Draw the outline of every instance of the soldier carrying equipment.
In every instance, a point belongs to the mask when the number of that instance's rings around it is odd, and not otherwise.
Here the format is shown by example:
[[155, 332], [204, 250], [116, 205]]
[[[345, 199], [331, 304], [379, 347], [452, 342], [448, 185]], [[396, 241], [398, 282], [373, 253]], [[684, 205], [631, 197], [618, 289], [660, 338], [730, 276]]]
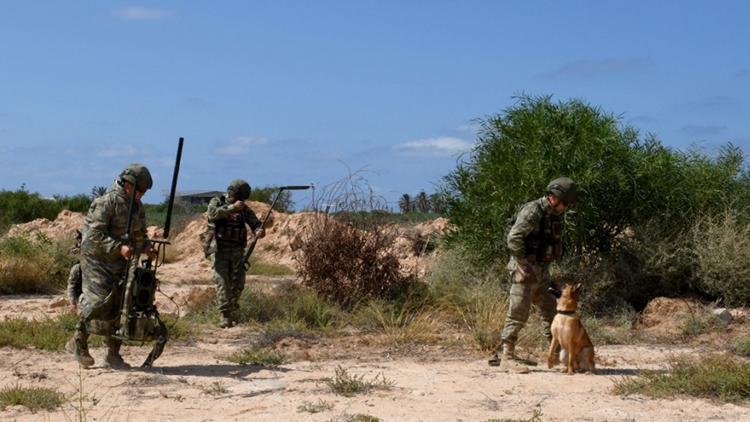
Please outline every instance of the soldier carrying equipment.
[[[154, 302], [158, 284], [156, 271], [163, 259], [166, 246], [170, 244], [169, 238], [172, 210], [175, 196], [184, 139], [180, 137], [178, 142], [178, 146], [162, 239], [151, 239], [151, 243], [156, 245], [156, 253], [153, 260], [149, 257], [133, 270], [129, 270], [124, 278], [125, 286], [120, 315], [119, 328], [115, 336], [118, 340], [135, 341], [154, 341], [154, 346], [141, 367], [151, 367], [153, 363], [162, 353], [168, 338], [168, 329], [160, 317]], [[131, 222], [129, 218], [128, 229], [130, 229]], [[131, 257], [131, 261], [137, 258]], [[132, 267], [130, 261], [128, 267]]]

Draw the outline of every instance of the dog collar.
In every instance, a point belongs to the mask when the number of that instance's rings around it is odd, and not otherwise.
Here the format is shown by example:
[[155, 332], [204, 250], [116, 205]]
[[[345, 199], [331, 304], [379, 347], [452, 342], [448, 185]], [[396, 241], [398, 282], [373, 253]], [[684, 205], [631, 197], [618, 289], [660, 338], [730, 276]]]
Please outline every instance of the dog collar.
[[568, 315], [574, 315], [575, 313], [575, 311], [570, 311], [556, 310], [557, 314]]

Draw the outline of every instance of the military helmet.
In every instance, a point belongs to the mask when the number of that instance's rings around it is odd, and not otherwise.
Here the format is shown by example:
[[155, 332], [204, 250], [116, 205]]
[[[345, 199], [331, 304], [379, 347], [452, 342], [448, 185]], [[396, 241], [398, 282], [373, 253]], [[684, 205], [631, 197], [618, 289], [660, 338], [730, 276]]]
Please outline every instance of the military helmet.
[[245, 200], [249, 198], [251, 192], [251, 188], [249, 184], [245, 180], [241, 179], [231, 181], [227, 189], [228, 195], [237, 200]]
[[569, 205], [575, 204], [577, 197], [577, 185], [573, 180], [564, 176], [555, 179], [550, 182], [547, 187], [547, 193], [553, 194]]
[[135, 186], [137, 191], [144, 192], [151, 188], [153, 183], [151, 175], [148, 169], [143, 165], [138, 163], [134, 163], [127, 166], [120, 174], [120, 180], [130, 183]]

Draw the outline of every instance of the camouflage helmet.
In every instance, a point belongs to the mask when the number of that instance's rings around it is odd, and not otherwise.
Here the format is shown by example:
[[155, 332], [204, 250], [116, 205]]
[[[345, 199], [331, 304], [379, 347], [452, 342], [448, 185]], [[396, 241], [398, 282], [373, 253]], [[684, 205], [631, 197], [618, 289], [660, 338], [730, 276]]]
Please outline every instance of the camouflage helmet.
[[575, 204], [577, 197], [577, 185], [573, 180], [564, 176], [555, 179], [550, 182], [547, 187], [547, 193], [553, 194], [569, 205]]
[[251, 188], [247, 181], [240, 179], [238, 179], [231, 181], [227, 189], [228, 195], [237, 200], [245, 200], [249, 198], [251, 192]]
[[153, 183], [151, 175], [148, 169], [143, 165], [138, 163], [134, 163], [127, 166], [120, 174], [120, 180], [130, 183], [135, 186], [137, 191], [144, 192], [151, 188]]

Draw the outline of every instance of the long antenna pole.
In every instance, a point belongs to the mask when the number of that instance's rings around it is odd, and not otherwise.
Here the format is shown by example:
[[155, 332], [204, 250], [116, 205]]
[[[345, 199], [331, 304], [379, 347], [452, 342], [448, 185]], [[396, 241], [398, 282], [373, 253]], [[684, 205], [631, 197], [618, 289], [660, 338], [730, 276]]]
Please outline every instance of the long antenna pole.
[[178, 177], [184, 139], [183, 137], [179, 137], [178, 146], [174, 169], [171, 187], [166, 216], [166, 220], [164, 226], [164, 231], [163, 238], [168, 239], [170, 230], [172, 211], [175, 198], [177, 181]]

